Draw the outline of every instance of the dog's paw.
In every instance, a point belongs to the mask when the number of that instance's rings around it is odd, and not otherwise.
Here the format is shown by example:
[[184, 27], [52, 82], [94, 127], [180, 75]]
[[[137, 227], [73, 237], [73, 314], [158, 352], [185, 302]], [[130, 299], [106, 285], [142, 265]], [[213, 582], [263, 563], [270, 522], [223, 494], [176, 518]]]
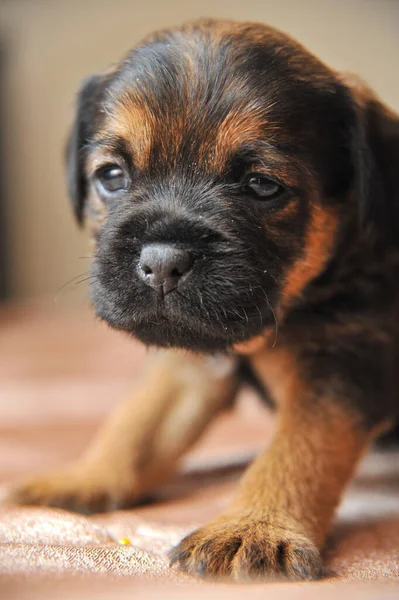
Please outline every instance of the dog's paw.
[[3, 502], [16, 505], [39, 506], [46, 506], [64, 509], [79, 513], [88, 514], [112, 511], [132, 506], [137, 498], [130, 490], [122, 489], [113, 482], [101, 481], [89, 473], [85, 474], [79, 471], [65, 470], [65, 471], [37, 477], [9, 487], [3, 498]]
[[321, 574], [321, 561], [319, 551], [307, 537], [283, 527], [260, 521], [221, 518], [187, 536], [170, 552], [171, 564], [178, 564], [185, 571], [194, 576], [205, 578], [209, 577], [228, 578], [238, 581], [255, 581], [265, 579], [287, 578], [295, 580], [311, 580], [319, 578]]

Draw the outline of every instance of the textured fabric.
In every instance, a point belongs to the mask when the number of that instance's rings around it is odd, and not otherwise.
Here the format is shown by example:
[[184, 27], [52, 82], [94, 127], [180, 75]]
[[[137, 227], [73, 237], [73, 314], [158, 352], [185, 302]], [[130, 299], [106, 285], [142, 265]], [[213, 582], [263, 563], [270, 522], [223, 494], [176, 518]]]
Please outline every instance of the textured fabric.
[[[224, 584], [197, 583], [177, 570], [168, 568], [166, 552], [180, 537], [219, 512], [231, 499], [239, 476], [250, 459], [271, 441], [273, 418], [248, 392], [244, 392], [236, 409], [221, 416], [182, 463], [180, 472], [171, 483], [156, 492], [153, 503], [132, 510], [85, 517], [58, 510], [4, 507], [0, 509], [0, 574], [1, 598], [41, 598], [57, 589], [57, 598], [119, 598], [135, 590], [136, 597], [196, 598], [208, 594], [220, 598], [278, 598], [283, 590], [286, 598], [336, 598], [338, 593], [344, 598], [360, 597], [365, 598], [399, 597], [399, 453], [372, 452], [361, 465], [357, 476], [346, 493], [325, 551], [326, 575], [322, 582], [307, 584], [265, 584], [246, 587]], [[46, 308], [15, 308], [0, 312], [0, 494], [5, 491], [9, 480], [64, 463], [78, 456], [103, 417], [130, 390], [146, 356], [146, 352], [129, 339], [108, 329], [83, 312], [77, 314]], [[128, 538], [130, 545], [119, 544], [120, 538]]]

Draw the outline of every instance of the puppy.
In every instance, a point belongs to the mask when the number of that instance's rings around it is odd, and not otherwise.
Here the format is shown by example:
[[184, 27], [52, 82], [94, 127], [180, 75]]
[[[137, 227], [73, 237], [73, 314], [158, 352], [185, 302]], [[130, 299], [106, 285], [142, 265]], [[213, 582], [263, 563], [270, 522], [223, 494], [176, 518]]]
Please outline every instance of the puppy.
[[98, 317], [149, 346], [164, 348], [128, 402], [116, 412], [78, 464], [17, 486], [9, 495], [13, 502], [67, 507], [73, 510], [101, 511], [134, 504], [171, 474], [184, 451], [198, 438], [215, 414], [232, 402], [242, 382], [242, 364], [278, 407], [278, 426], [272, 445], [247, 469], [232, 504], [208, 524], [189, 535], [172, 551], [171, 560], [193, 575], [227, 577], [241, 581], [280, 576], [309, 580], [321, 576], [320, 552], [343, 489], [373, 437], [397, 418], [399, 407], [397, 386], [399, 241], [399, 119], [362, 84], [329, 69], [293, 39], [266, 25], [203, 20], [149, 36], [112, 69], [86, 79], [79, 93], [76, 117], [66, 153], [69, 189], [77, 219], [89, 223], [95, 247], [93, 301]]

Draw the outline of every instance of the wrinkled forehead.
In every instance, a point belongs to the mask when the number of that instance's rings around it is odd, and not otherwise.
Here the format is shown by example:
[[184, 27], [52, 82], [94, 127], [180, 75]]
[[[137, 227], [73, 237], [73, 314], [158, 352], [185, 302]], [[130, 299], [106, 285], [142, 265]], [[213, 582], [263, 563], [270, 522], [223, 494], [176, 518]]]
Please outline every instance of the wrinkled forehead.
[[234, 55], [211, 48], [196, 48], [196, 52], [184, 52], [184, 48], [168, 52], [166, 47], [154, 45], [149, 49], [143, 49], [136, 54], [120, 74], [109, 91], [106, 101], [106, 115], [102, 135], [115, 136], [124, 140], [135, 159], [136, 165], [143, 169], [154, 163], [173, 164], [177, 158], [195, 161], [199, 167], [213, 165], [215, 169], [222, 169], [232, 154], [239, 148], [244, 148], [275, 137], [277, 123], [272, 111], [275, 100], [264, 96], [245, 73], [234, 64]]
[[324, 100], [332, 97], [330, 72], [311, 56], [282, 38], [277, 42], [273, 39], [263, 38], [254, 41], [246, 37], [231, 35], [217, 39], [213, 36], [188, 36], [175, 32], [172, 37], [154, 41], [135, 49], [123, 62], [120, 69], [113, 78], [104, 98], [104, 120], [97, 139], [110, 139], [122, 142], [138, 168], [143, 170], [154, 167], [175, 169], [178, 164], [223, 173], [236, 153], [266, 156], [271, 168], [286, 165], [290, 153], [303, 159], [303, 148], [309, 141], [312, 130], [316, 140], [320, 131], [315, 131], [328, 122], [324, 116], [316, 126], [313, 117], [319, 112]]

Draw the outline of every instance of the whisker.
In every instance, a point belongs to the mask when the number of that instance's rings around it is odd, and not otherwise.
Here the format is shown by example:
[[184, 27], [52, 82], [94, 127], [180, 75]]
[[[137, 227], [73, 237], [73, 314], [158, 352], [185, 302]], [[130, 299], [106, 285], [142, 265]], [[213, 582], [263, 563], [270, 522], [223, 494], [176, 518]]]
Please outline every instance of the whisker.
[[84, 272], [72, 278], [62, 285], [57, 292], [57, 295], [66, 287], [78, 279], [82, 277], [87, 275], [87, 272]]
[[274, 310], [268, 298], [266, 292], [265, 294], [267, 303], [269, 308], [272, 313], [274, 319], [275, 325], [275, 337], [274, 342], [272, 346], [272, 348], [274, 348], [277, 342], [278, 333], [279, 327], [277, 318]]
[[95, 275], [87, 275], [87, 271], [82, 273], [72, 278], [62, 285], [57, 292], [54, 297], [54, 302], [55, 304], [58, 300], [60, 295], [67, 287], [72, 285], [72, 284], [76, 286], [81, 284], [82, 283], [91, 279], [95, 279]]
[[95, 277], [94, 275], [90, 275], [84, 278], [79, 281], [75, 282], [74, 285], [79, 285], [91, 279], [94, 279]]
[[260, 318], [260, 325], [262, 328], [263, 322], [263, 317], [261, 311], [258, 306], [259, 305], [255, 304], [255, 308], [256, 308], [259, 314]]
[[258, 288], [262, 291], [262, 292], [265, 298], [266, 303], [271, 312], [272, 313], [275, 325], [275, 337], [274, 342], [272, 346], [272, 348], [274, 348], [277, 342], [279, 327], [276, 315], [274, 310], [270, 302], [267, 294], [265, 290], [261, 287]]
[[263, 274], [267, 274], [270, 277], [276, 282], [274, 283], [278, 283], [278, 281], [276, 277], [271, 273], [267, 270], [263, 270], [262, 272]]

